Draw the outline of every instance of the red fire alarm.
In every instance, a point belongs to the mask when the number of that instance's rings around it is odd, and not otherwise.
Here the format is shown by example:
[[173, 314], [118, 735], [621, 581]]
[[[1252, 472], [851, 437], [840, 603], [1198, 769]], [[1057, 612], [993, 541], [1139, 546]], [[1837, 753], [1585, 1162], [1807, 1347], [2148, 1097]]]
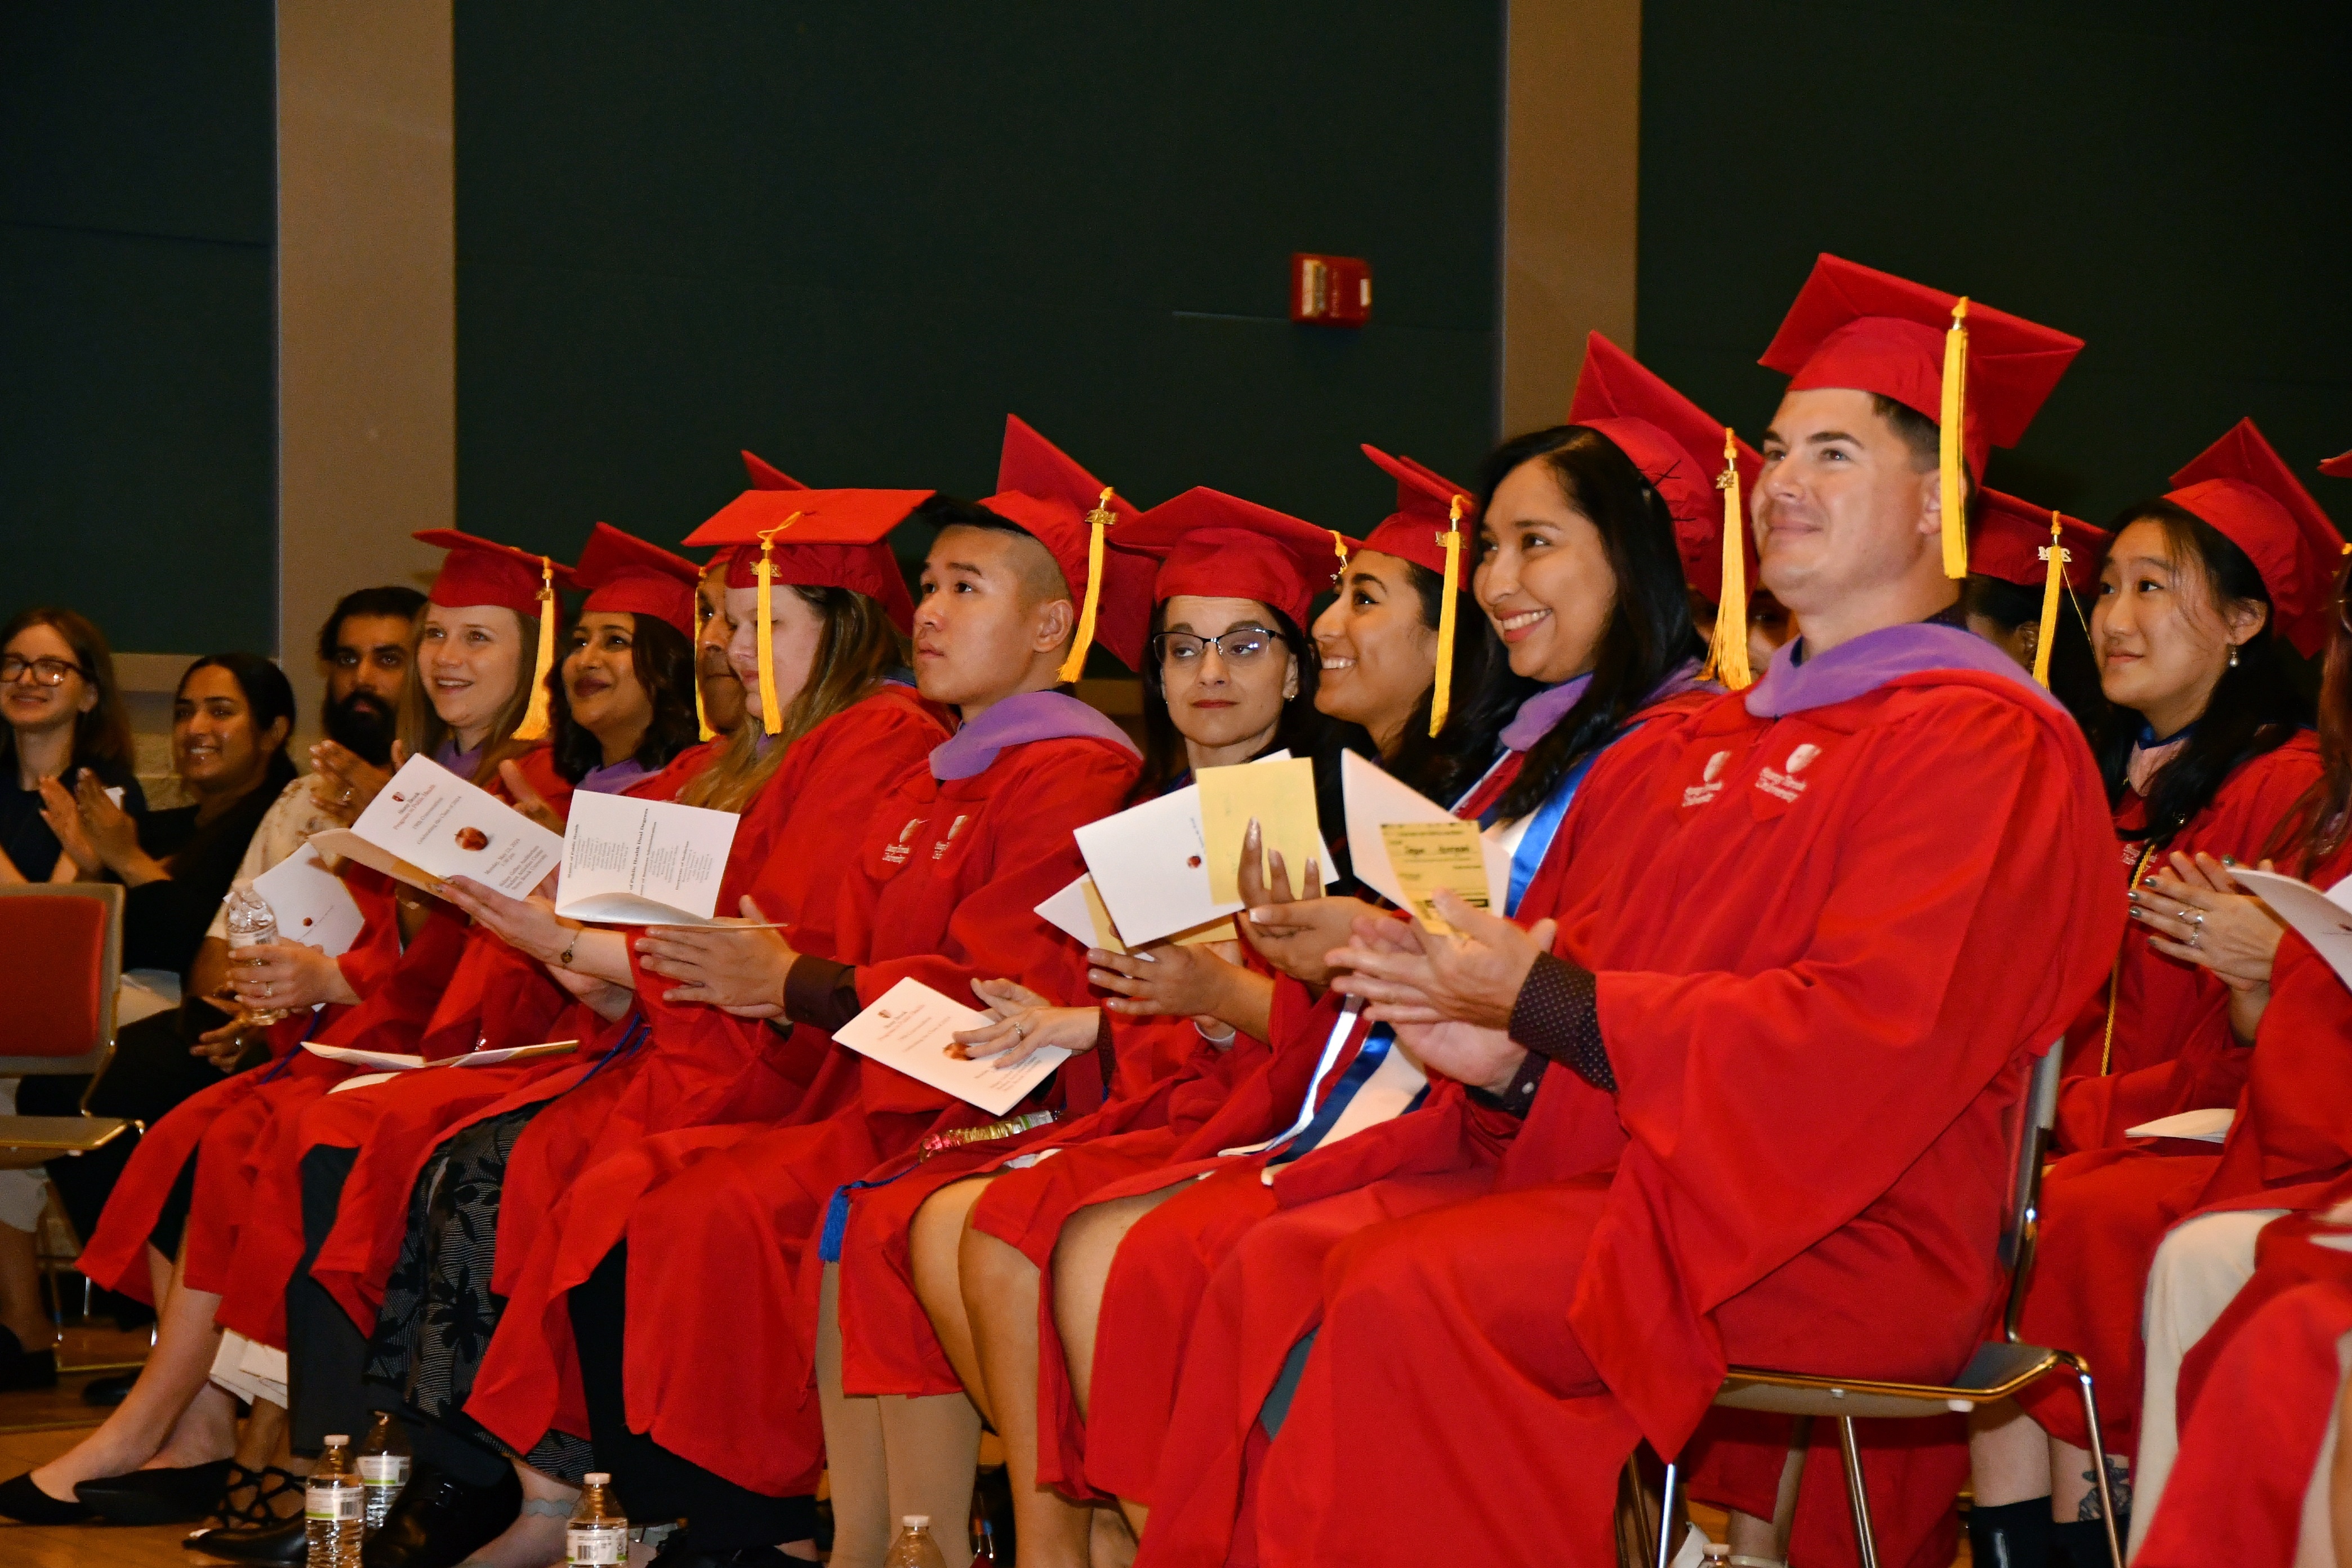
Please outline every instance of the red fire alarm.
[[1360, 327], [1369, 321], [1371, 306], [1371, 275], [1369, 262], [1361, 258], [1295, 252], [1291, 258], [1291, 321], [1347, 327]]

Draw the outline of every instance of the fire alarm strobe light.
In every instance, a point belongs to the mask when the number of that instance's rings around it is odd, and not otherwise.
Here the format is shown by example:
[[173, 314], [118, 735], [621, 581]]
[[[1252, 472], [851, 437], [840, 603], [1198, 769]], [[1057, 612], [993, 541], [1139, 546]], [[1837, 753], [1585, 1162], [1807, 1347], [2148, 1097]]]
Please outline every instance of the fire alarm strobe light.
[[1361, 258], [1295, 252], [1291, 259], [1291, 292], [1290, 317], [1293, 321], [1360, 328], [1369, 321], [1371, 306], [1371, 279], [1370, 263]]

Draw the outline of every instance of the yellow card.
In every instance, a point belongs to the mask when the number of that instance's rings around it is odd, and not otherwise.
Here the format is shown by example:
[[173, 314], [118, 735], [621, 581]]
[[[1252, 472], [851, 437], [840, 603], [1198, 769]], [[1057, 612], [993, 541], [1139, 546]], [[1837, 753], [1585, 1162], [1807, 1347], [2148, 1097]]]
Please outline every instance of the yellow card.
[[[1206, 862], [1213, 901], [1229, 904], [1239, 900], [1237, 872], [1248, 824], [1254, 819], [1260, 824], [1264, 851], [1282, 854], [1294, 893], [1301, 888], [1307, 861], [1319, 858], [1321, 848], [1311, 759], [1294, 758], [1204, 770], [1197, 777]], [[1320, 872], [1328, 879], [1331, 868], [1323, 866]]]
[[1430, 901], [1439, 889], [1450, 889], [1475, 909], [1491, 909], [1488, 879], [1479, 829], [1475, 822], [1457, 820], [1441, 823], [1383, 824], [1381, 832], [1396, 879], [1409, 897], [1413, 914], [1427, 930], [1442, 934], [1451, 934], [1454, 930], [1433, 913]]
[[1081, 884], [1088, 915], [1097, 947], [1123, 955], [1128, 952], [1091, 877], [1081, 878]]

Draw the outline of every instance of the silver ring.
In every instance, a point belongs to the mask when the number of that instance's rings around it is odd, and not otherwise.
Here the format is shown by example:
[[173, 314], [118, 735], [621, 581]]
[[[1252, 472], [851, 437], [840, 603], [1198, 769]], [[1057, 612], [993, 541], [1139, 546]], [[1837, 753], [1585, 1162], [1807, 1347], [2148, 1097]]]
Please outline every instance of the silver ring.
[[1017, 1038], [1025, 1039], [1026, 1024], [1016, 1021], [1013, 1025], [1013, 1030]]
[[2200, 929], [2205, 922], [2205, 913], [2200, 910], [2193, 913], [2193, 923]]
[[274, 995], [274, 983], [266, 983], [262, 988], [265, 998]]
[[2200, 948], [2201, 944], [2199, 933], [2192, 931], [2188, 939], [2188, 945], [2194, 949]]
[[341, 791], [339, 799], [341, 804], [350, 804], [353, 798], [353, 790], [348, 786]]

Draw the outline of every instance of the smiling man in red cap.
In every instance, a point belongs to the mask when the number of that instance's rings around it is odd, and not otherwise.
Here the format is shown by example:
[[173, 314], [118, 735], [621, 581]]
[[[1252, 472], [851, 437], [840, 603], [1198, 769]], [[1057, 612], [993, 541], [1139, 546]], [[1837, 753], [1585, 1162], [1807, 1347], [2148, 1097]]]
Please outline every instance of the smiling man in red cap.
[[[838, 1541], [878, 1557], [887, 1543], [887, 1442], [962, 1442], [973, 1418], [946, 1366], [898, 1365], [923, 1314], [907, 1284], [906, 1223], [927, 1188], [919, 1175], [893, 1184], [926, 1135], [976, 1128], [986, 1113], [844, 1047], [830, 1047], [820, 1077], [781, 1124], [696, 1162], [645, 1194], [629, 1215], [625, 1245], [570, 1296], [584, 1357], [621, 1316], [626, 1424], [674, 1494], [696, 1496], [691, 1562], [772, 1562], [773, 1500], [807, 1497], [829, 1462]], [[1085, 956], [1033, 910], [1082, 870], [1072, 830], [1122, 805], [1140, 770], [1134, 747], [1113, 723], [1064, 691], [1093, 643], [1134, 664], [1150, 610], [1150, 562], [1109, 548], [1102, 538], [1125, 504], [1024, 423], [1010, 419], [997, 493], [975, 506], [935, 501], [927, 512], [940, 525], [911, 618], [916, 683], [925, 698], [959, 714], [957, 732], [912, 772], [876, 785], [843, 826], [862, 835], [859, 872], [843, 884], [828, 951], [800, 951], [779, 932], [754, 952], [657, 932], [640, 945], [644, 971], [682, 982], [673, 995], [752, 1010], [828, 1034], [908, 977], [968, 1003], [974, 980], [1007, 977], [1060, 1002], [1086, 997]], [[757, 583], [761, 541], [771, 544], [771, 584], [793, 580], [782, 546], [820, 550], [831, 491], [747, 495], [770, 512], [737, 556]], [[1066, 1062], [1033, 1104], [1076, 1111], [1100, 1101], [1106, 1065], [1090, 1052]], [[929, 1510], [941, 1520], [964, 1518], [971, 1479], [964, 1469], [961, 1502], [945, 1497]], [[875, 1394], [949, 1395], [877, 1402]], [[823, 1429], [815, 1384], [825, 1368]]]
[[[1764, 582], [1804, 626], [1755, 687], [1697, 710], [1659, 756], [1656, 788], [1617, 792], [1595, 828], [1643, 845], [1569, 892], [1552, 951], [1455, 901], [1443, 911], [1470, 940], [1409, 954], [1362, 942], [1333, 957], [1433, 1068], [1531, 1109], [1488, 1196], [1361, 1231], [1326, 1266], [1323, 1326], [1265, 1467], [1255, 1524], [1265, 1563], [1419, 1562], [1433, 1537], [1463, 1559], [1611, 1562], [1617, 1477], [1637, 1442], [1681, 1458], [1732, 1363], [1940, 1380], [1967, 1360], [1997, 1289], [2005, 1122], [2035, 1052], [2048, 1046], [2103, 975], [2117, 933], [2099, 778], [2073, 721], [2005, 656], [1955, 626], [1958, 584], [1945, 524], [1987, 443], [2014, 441], [2079, 344], [2000, 312], [1969, 310], [1965, 406], [1948, 406], [1953, 297], [1824, 257], [1766, 358], [1792, 380], [1765, 438], [1752, 509]], [[1906, 1561], [1955, 1494], [1966, 1456], [1951, 1442], [1929, 1463], [1877, 1466], [1874, 1505], [1915, 1489], [1934, 1507], [1895, 1520], [1885, 1560]], [[1790, 1433], [1780, 1423], [1721, 1467], [1715, 1495], [1760, 1520], [1771, 1516]], [[1812, 1466], [1795, 1526], [1819, 1556], [1846, 1529], [1834, 1464]], [[1412, 1531], [1395, 1528], [1399, 1479], [1414, 1488]]]

